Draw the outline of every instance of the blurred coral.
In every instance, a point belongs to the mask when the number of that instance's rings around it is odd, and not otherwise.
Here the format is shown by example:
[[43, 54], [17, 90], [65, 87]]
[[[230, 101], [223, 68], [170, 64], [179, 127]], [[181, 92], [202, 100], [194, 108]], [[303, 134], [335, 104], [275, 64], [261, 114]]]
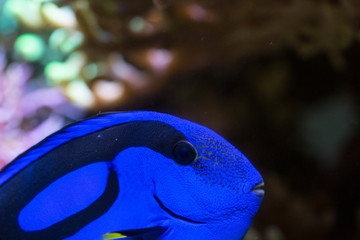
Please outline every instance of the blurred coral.
[[38, 142], [51, 133], [63, 126], [64, 122], [64, 116], [71, 118], [80, 115], [74, 115], [74, 108], [69, 106], [67, 100], [59, 90], [55, 88], [48, 88], [30, 89], [28, 82], [32, 72], [31, 68], [27, 65], [23, 63], [12, 63], [6, 67], [5, 55], [3, 51], [0, 51], [0, 143], [0, 169], [2, 167], [22, 152]]
[[[33, 0], [8, 0], [5, 8], [25, 26], [31, 29], [49, 29], [51, 34], [48, 38], [49, 48], [60, 52], [64, 56], [59, 60], [46, 62], [46, 75], [51, 84], [62, 86], [66, 95], [80, 106], [92, 110], [96, 110], [131, 104], [147, 96], [152, 96], [169, 83], [174, 76], [220, 64], [221, 65], [233, 64], [251, 57], [264, 58], [275, 56], [281, 52], [293, 52], [305, 59], [325, 55], [330, 65], [338, 69], [347, 68], [343, 53], [355, 44], [360, 44], [358, 18], [359, 20], [359, 4], [356, 0], [322, 1], [302, 1], [298, 0], [282, 1], [253, 1], [249, 0], [220, 2], [215, 1], [189, 0], [174, 1], [168, 0], [140, 1], [88, 0], [62, 0], [53, 2]], [[110, 83], [122, 91], [118, 91], [118, 96], [111, 99], [103, 99], [105, 88], [99, 88], [97, 81]], [[74, 91], [79, 91], [87, 101], [81, 101], [81, 97], [74, 96]]]

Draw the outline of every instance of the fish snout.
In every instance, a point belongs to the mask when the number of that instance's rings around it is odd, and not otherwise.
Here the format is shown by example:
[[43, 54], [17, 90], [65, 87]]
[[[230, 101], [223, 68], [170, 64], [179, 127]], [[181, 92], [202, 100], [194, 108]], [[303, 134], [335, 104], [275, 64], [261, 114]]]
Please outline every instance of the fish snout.
[[255, 193], [258, 197], [264, 197], [265, 191], [264, 187], [265, 188], [264, 182], [262, 179], [261, 182], [257, 183], [251, 190], [251, 192]]

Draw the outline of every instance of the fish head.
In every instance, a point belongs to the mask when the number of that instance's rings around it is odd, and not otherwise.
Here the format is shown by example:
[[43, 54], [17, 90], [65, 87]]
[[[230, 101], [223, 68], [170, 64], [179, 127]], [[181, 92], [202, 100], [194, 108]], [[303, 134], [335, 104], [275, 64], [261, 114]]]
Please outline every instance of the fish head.
[[[186, 236], [186, 226], [192, 225], [201, 226], [204, 232], [198, 231], [200, 235], [195, 238], [192, 234], [183, 239], [201, 239], [200, 234], [205, 239], [241, 239], [249, 227], [254, 216], [258, 210], [264, 194], [263, 185], [263, 180], [260, 174], [245, 156], [225, 139], [206, 127], [184, 120], [179, 120], [171, 123], [174, 128], [183, 133], [185, 138], [174, 142], [170, 141], [172, 152], [172, 158], [162, 158], [158, 161], [152, 161], [154, 192], [154, 197], [164, 211], [168, 212], [173, 225], [182, 225], [182, 237]], [[222, 236], [218, 238], [208, 238], [207, 236]], [[177, 239], [174, 235], [170, 239]], [[194, 230], [188, 232], [193, 234]]]

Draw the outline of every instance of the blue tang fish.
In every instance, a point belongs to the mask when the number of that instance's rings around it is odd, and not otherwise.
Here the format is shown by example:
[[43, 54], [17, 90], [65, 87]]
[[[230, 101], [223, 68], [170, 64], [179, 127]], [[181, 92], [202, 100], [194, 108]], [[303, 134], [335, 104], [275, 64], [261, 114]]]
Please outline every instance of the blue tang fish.
[[170, 115], [152, 112], [128, 112], [124, 113], [108, 113], [69, 125], [49, 136], [39, 143], [20, 155], [0, 172], [0, 239], [13, 240], [101, 240], [105, 239], [184, 240], [238, 240], [244, 237], [259, 207], [264, 194], [262, 177], [242, 153], [216, 133], [203, 126]]

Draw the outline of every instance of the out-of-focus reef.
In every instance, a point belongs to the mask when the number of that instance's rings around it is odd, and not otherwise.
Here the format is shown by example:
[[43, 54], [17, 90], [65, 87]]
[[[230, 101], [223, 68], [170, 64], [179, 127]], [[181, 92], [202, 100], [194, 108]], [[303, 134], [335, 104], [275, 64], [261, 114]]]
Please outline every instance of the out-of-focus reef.
[[69, 103], [59, 89], [53, 88], [40, 88], [28, 86], [29, 77], [33, 74], [31, 69], [26, 63], [13, 63], [7, 65], [4, 52], [0, 50], [0, 143], [0, 168], [2, 168], [6, 163], [15, 158], [18, 154], [27, 149], [64, 125], [64, 117], [75, 117], [72, 112], [77, 111]]
[[0, 2], [0, 45], [3, 49], [0, 55], [0, 162], [5, 162], [66, 122], [101, 111], [142, 109], [166, 112], [198, 122], [215, 130], [228, 139], [244, 153], [263, 174], [266, 185], [266, 196], [246, 239], [280, 240], [285, 239], [360, 239], [360, 200], [358, 175], [360, 164], [360, 67], [360, 1], [356, 0], [187, 0], [64, 0], [52, 1], [30, 0], [8, 0]]

